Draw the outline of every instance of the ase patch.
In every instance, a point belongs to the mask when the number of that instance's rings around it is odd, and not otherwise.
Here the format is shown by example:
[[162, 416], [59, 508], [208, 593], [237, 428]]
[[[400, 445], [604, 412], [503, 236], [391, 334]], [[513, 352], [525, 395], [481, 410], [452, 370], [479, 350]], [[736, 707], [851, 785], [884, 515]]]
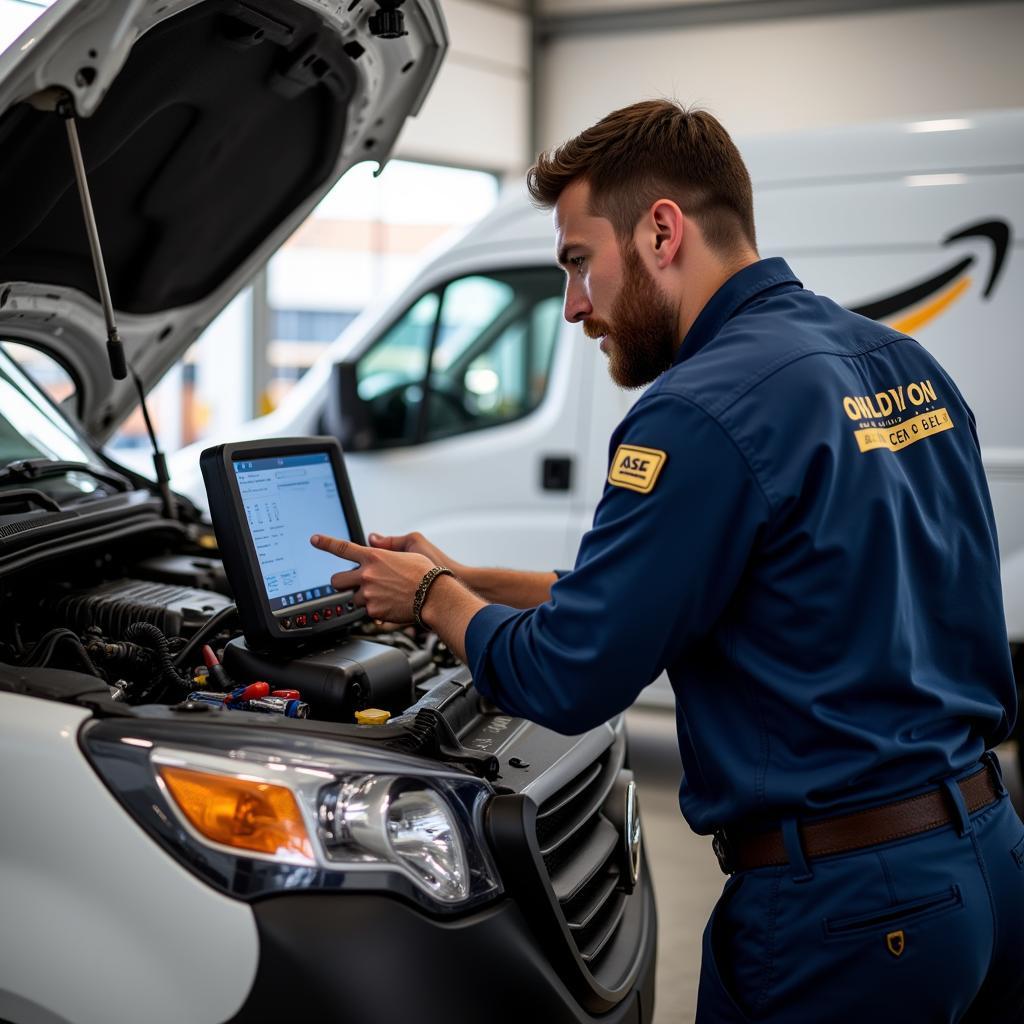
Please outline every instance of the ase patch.
[[613, 485], [646, 494], [653, 490], [661, 470], [667, 458], [665, 451], [629, 445], [620, 445], [612, 459], [608, 482]]

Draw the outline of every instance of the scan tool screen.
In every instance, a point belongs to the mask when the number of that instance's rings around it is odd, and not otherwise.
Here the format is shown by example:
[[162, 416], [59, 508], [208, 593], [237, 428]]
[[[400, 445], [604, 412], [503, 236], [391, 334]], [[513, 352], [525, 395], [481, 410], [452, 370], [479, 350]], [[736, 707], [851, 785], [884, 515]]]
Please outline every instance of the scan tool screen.
[[357, 564], [312, 547], [308, 538], [315, 532], [346, 540], [351, 539], [329, 454], [325, 451], [233, 461], [233, 465], [248, 526], [256, 553], [268, 602], [274, 611], [321, 599], [337, 592], [329, 584], [332, 574], [352, 568]]

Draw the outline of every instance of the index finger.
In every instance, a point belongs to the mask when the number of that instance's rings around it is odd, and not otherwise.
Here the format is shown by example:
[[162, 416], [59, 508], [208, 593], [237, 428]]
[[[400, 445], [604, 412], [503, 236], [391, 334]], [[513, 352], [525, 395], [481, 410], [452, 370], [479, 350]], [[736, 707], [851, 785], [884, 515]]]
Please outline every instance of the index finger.
[[341, 558], [361, 564], [373, 554], [372, 549], [367, 548], [349, 541], [324, 535], [315, 534], [310, 537], [310, 543], [318, 549], [327, 551]]

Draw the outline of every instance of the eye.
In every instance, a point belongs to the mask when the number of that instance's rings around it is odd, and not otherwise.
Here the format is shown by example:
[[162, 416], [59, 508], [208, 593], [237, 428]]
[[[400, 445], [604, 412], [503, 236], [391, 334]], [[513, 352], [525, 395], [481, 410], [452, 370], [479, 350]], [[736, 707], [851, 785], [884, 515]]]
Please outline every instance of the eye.
[[578, 272], [582, 273], [586, 258], [585, 256], [577, 256], [570, 259], [569, 262]]

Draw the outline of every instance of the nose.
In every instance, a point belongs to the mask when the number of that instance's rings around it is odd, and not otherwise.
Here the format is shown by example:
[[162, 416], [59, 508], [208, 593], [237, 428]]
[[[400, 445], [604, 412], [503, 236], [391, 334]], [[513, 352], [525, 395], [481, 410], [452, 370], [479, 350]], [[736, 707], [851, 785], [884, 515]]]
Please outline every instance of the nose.
[[570, 281], [567, 285], [565, 297], [563, 316], [570, 323], [580, 323], [593, 313], [592, 306], [585, 291], [581, 286]]

